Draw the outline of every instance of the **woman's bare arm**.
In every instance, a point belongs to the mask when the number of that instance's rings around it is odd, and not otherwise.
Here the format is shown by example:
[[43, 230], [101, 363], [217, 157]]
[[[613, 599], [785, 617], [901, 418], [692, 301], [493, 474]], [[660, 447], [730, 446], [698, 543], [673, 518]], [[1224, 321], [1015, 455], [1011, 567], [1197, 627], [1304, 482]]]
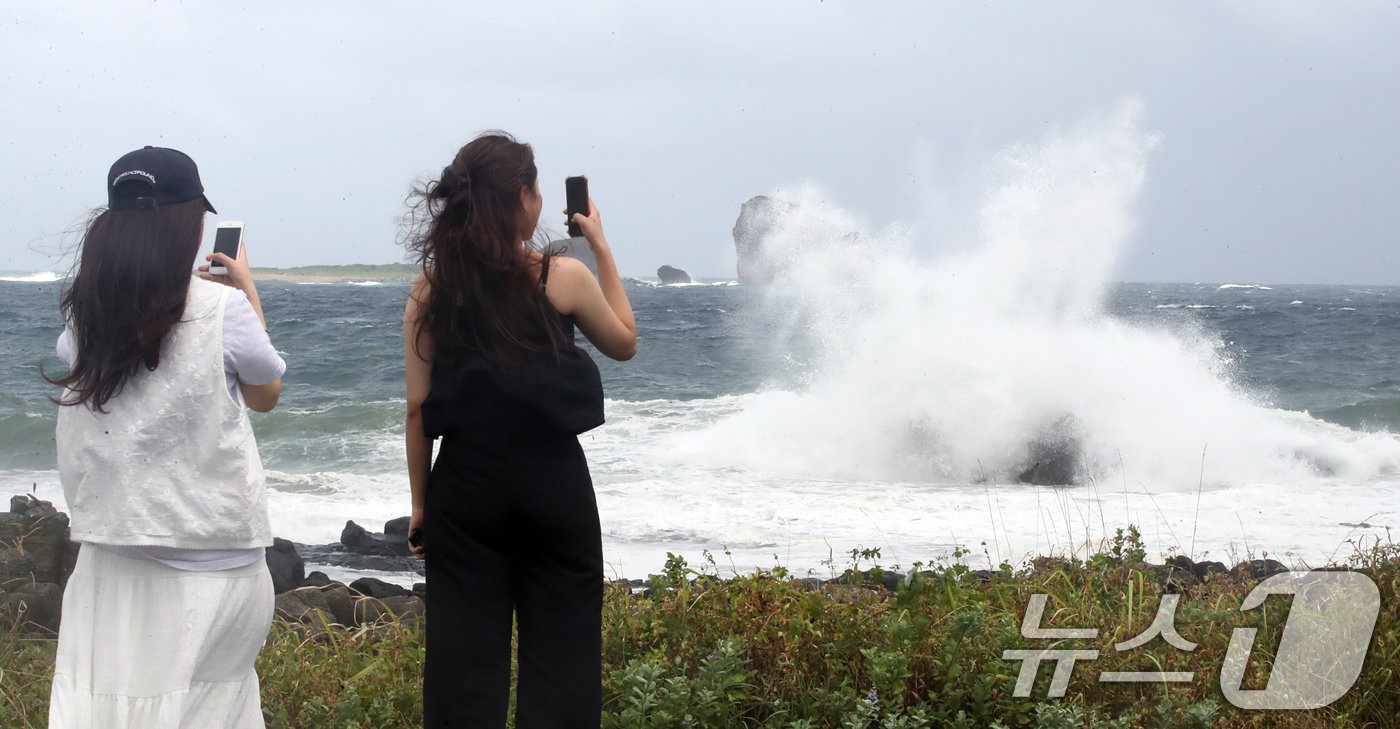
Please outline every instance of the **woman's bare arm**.
[[573, 258], [556, 258], [561, 286], [547, 286], [547, 294], [558, 310], [573, 317], [586, 337], [604, 355], [617, 360], [630, 360], [637, 352], [637, 329], [633, 312], [603, 230], [599, 211], [590, 198], [590, 215], [574, 214], [572, 222], [579, 224], [595, 257], [598, 271], [596, 280], [584, 264]]
[[[433, 343], [430, 333], [417, 326], [421, 307], [426, 306], [430, 286], [421, 274], [413, 285], [405, 311], [403, 323], [407, 408], [405, 427], [405, 448], [411, 493], [410, 533], [422, 526], [426, 493], [431, 464], [432, 440], [423, 434], [421, 406], [429, 391], [433, 355]], [[421, 558], [425, 553], [424, 547], [410, 545], [410, 550]]]
[[253, 385], [239, 381], [238, 387], [247, 407], [257, 412], [269, 412], [275, 408], [279, 401], [283, 382], [279, 378], [270, 383], [259, 385]]

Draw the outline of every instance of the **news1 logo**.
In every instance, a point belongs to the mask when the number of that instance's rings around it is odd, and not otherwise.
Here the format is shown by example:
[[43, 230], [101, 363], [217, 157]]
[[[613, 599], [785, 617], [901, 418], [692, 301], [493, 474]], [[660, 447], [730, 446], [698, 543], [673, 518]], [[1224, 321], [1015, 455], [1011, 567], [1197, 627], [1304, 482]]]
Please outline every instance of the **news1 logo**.
[[[1242, 689], [1244, 674], [1257, 632], [1255, 628], [1234, 628], [1219, 677], [1221, 690], [1230, 704], [1243, 709], [1274, 710], [1322, 708], [1342, 697], [1354, 684], [1361, 670], [1379, 612], [1380, 594], [1374, 582], [1363, 573], [1351, 571], [1280, 572], [1259, 583], [1239, 606], [1243, 612], [1258, 608], [1269, 595], [1284, 594], [1294, 596], [1266, 687], [1258, 690]], [[1041, 662], [1055, 663], [1047, 697], [1063, 697], [1076, 662], [1097, 660], [1099, 650], [1053, 647], [1040, 650], [1005, 650], [1002, 659], [1022, 661], [1013, 696], [1029, 697]], [[1159, 637], [1175, 648], [1189, 653], [1197, 646], [1176, 632], [1174, 621], [1179, 594], [1162, 595], [1153, 623], [1139, 635], [1114, 645], [1115, 651], [1130, 651]], [[1056, 647], [1067, 641], [1097, 638], [1097, 628], [1041, 628], [1047, 595], [1032, 594], [1022, 622], [1021, 634], [1024, 638], [1053, 640]], [[1098, 682], [1191, 682], [1195, 672], [1164, 671], [1106, 671], [1099, 673]]]

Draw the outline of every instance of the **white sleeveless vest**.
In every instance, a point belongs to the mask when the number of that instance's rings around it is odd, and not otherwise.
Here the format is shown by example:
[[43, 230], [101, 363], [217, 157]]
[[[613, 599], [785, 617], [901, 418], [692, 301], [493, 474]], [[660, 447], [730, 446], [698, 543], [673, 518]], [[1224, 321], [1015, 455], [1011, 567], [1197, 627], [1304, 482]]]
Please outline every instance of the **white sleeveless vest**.
[[60, 406], [56, 434], [60, 478], [71, 515], [72, 539], [102, 544], [158, 546], [197, 549], [245, 549], [272, 544], [261, 461], [245, 408], [228, 394], [223, 366], [223, 315], [229, 289], [221, 284], [192, 278], [182, 319], [164, 336], [159, 366], [151, 372], [142, 367], [104, 407], [105, 413], [97, 413], [85, 406]]

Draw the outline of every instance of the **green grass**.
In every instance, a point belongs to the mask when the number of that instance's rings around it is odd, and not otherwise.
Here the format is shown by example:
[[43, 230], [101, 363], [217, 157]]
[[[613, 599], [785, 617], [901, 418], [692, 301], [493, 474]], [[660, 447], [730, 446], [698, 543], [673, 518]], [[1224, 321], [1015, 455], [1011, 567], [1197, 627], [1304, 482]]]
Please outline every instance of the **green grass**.
[[[1311, 711], [1244, 712], [1226, 703], [1218, 687], [1219, 670], [1233, 627], [1259, 627], [1245, 688], [1261, 688], [1267, 680], [1271, 647], [1278, 646], [1288, 598], [1271, 596], [1262, 610], [1237, 610], [1255, 582], [1215, 578], [1187, 589], [1176, 612], [1176, 628], [1198, 647], [1187, 653], [1158, 639], [1134, 651], [1116, 652], [1112, 644], [1138, 634], [1152, 622], [1160, 598], [1159, 569], [1142, 564], [1142, 545], [1131, 528], [1088, 560], [1040, 558], [1019, 573], [1006, 566], [987, 583], [974, 578], [958, 552], [950, 562], [916, 566], [893, 593], [861, 584], [882, 577], [878, 567], [846, 571], [843, 583], [814, 590], [789, 576], [782, 568], [721, 580], [709, 555], [698, 570], [674, 556], [644, 598], [621, 585], [608, 587], [604, 607], [604, 727], [1119, 727], [1389, 727], [1400, 717], [1400, 547], [1390, 541], [1357, 548], [1345, 564], [1369, 574], [1381, 590], [1381, 611], [1361, 676], [1349, 692], [1331, 706]], [[304, 630], [278, 623], [258, 661], [269, 727], [409, 727], [421, 725], [420, 675], [423, 647], [421, 633], [393, 626], [304, 638]], [[1018, 632], [1025, 606], [1033, 593], [1049, 594], [1045, 627], [1099, 628], [1098, 638], [1070, 643], [1101, 651], [1098, 659], [1077, 664], [1064, 699], [1045, 699], [1051, 669], [1043, 664], [1031, 698], [1012, 697], [1020, 663], [1000, 659], [1003, 649], [1038, 647]], [[53, 652], [52, 642], [0, 634], [0, 727], [43, 727]], [[1196, 671], [1195, 681], [1182, 684], [1100, 684], [1095, 677], [1104, 670]], [[853, 564], [878, 557], [878, 549], [852, 553]]]

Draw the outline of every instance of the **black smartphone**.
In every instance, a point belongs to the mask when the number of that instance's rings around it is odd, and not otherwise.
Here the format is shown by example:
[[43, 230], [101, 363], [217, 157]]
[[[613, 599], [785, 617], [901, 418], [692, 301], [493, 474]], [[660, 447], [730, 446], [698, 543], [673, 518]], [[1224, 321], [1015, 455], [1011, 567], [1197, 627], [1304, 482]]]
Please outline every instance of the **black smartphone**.
[[412, 531], [408, 536], [408, 543], [414, 547], [418, 547], [422, 545], [422, 539], [423, 535], [421, 527]]
[[574, 237], [582, 236], [582, 230], [576, 223], [572, 222], [572, 218], [575, 213], [590, 214], [587, 180], [585, 176], [572, 176], [565, 179], [567, 217], [569, 221], [567, 225], [569, 236]]

